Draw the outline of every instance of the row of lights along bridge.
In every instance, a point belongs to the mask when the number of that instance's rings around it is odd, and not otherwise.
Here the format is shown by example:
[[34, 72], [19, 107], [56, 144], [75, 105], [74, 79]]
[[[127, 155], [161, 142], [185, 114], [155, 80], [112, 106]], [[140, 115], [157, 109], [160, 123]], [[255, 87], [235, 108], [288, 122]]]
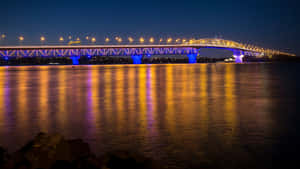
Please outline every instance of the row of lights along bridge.
[[[159, 38], [157, 41], [157, 42], [162, 43], [175, 43], [183, 43], [194, 40], [195, 39], [190, 39], [190, 40], [178, 38], [176, 39], [170, 38], [162, 39], [164, 38]], [[107, 37], [104, 40], [106, 43], [113, 42], [121, 43], [125, 41], [120, 37], [116, 37], [111, 39]], [[150, 43], [154, 43], [156, 40], [152, 37], [151, 37], [148, 39], [141, 37], [137, 40], [140, 43], [145, 43], [149, 42]], [[70, 36], [66, 39], [63, 37], [59, 37], [58, 40], [60, 42], [66, 42], [74, 40], [78, 41], [82, 40], [80, 38], [76, 38], [74, 39]], [[95, 37], [91, 37], [87, 36], [85, 38], [86, 41], [94, 43], [96, 42], [96, 38]], [[126, 42], [133, 43], [135, 42], [135, 39], [131, 38], [133, 37], [128, 37]], [[25, 38], [24, 36], [20, 36], [16, 39], [20, 42], [22, 42], [26, 39]], [[40, 39], [41, 42], [46, 42], [46, 38], [43, 36], [41, 36]], [[4, 34], [1, 35], [1, 40], [2, 40], [6, 39], [6, 35]]]
[[[158, 38], [160, 39], [156, 40], [152, 37], [151, 36], [148, 40], [142, 37], [139, 37], [136, 41], [141, 44], [146, 43], [153, 43], [158, 42], [159, 44], [161, 43], [165, 43], [169, 44], [174, 43], [184, 43], [188, 42], [190, 44], [198, 43], [206, 45], [219, 45], [222, 47], [233, 49], [234, 48], [239, 48], [241, 49], [250, 51], [263, 54], [266, 53], [270, 55], [287, 55], [294, 56], [296, 55], [271, 49], [266, 49], [252, 45], [239, 43], [237, 42], [219, 39], [204, 39], [200, 40], [179, 38], [173, 40], [171, 37], [163, 39], [164, 38]], [[72, 36], [70, 36], [66, 39], [63, 38], [65, 37], [59, 37], [58, 40], [61, 44], [64, 42], [68, 42], [69, 45], [76, 44], [80, 44], [81, 42], [79, 37], [78, 39], [78, 37], [73, 40]], [[107, 37], [104, 39], [105, 43], [113, 42], [122, 43], [123, 39], [120, 37], [116, 37], [112, 39], [111, 39]], [[86, 42], [90, 42], [94, 44], [96, 42], [96, 38], [87, 36], [85, 38]], [[20, 43], [20, 45], [23, 45], [24, 37], [25, 36], [19, 36], [18, 39]], [[132, 37], [128, 37], [127, 40], [129, 41], [124, 41], [125, 43], [127, 42], [131, 43], [135, 42], [135, 41]], [[43, 45], [46, 40], [45, 36], [40, 36], [40, 40], [42, 44]], [[6, 34], [1, 34], [0, 39], [2, 41], [6, 39]]]

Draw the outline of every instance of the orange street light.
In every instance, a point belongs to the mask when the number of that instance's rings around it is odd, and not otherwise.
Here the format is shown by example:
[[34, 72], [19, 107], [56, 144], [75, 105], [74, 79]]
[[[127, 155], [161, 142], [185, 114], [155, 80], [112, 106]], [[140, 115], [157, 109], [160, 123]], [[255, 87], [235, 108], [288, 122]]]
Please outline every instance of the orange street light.
[[19, 39], [20, 41], [24, 41], [24, 37], [22, 36], [20, 36]]
[[142, 37], [139, 39], [140, 43], [144, 43], [144, 41], [145, 41], [143, 37]]
[[122, 38], [118, 38], [117, 40], [119, 44], [120, 43], [122, 42]]
[[128, 40], [131, 44], [133, 41], [134, 41], [132, 37], [129, 37]]
[[154, 38], [152, 36], [149, 40], [150, 43], [154, 43]]

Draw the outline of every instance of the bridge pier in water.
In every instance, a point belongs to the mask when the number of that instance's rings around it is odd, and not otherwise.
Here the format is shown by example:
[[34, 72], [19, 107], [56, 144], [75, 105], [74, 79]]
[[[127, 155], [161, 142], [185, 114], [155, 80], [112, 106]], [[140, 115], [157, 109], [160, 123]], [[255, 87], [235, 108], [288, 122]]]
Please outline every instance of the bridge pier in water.
[[192, 53], [194, 54], [190, 54], [186, 55], [188, 56], [189, 63], [197, 63], [197, 55], [199, 54], [195, 53]]
[[80, 56], [72, 56], [71, 58], [73, 66], [74, 65], [79, 65], [79, 62]]
[[131, 58], [132, 56], [133, 64], [141, 64], [142, 62], [142, 55], [132, 55]]
[[244, 55], [243, 56], [243, 51], [233, 51], [233, 56], [235, 59], [235, 63], [243, 63], [243, 59]]

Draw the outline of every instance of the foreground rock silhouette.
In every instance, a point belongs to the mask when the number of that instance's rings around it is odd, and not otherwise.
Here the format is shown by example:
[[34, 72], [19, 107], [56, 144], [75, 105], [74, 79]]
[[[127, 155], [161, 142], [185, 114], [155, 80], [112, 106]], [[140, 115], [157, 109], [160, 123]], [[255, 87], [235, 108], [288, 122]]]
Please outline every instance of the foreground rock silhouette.
[[115, 169], [120, 168], [143, 169], [150, 169], [155, 168], [152, 160], [141, 155], [137, 153], [133, 153], [125, 151], [117, 151], [108, 153], [100, 157], [96, 157], [91, 151], [88, 144], [84, 142], [80, 139], [72, 140], [67, 140], [62, 136], [58, 134], [54, 134], [52, 135], [44, 133], [39, 133], [35, 138], [24, 146], [19, 150], [9, 155], [6, 150], [0, 147], [0, 168], [3, 169]]

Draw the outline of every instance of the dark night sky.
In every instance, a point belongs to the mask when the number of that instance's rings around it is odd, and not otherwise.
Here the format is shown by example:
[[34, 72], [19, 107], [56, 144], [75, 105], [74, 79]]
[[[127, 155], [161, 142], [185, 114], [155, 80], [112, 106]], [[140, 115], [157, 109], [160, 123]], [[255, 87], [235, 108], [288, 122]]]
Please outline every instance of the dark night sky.
[[104, 1], [98, 0], [65, 1], [61, 0], [53, 0], [49, 1], [39, 0], [1, 0], [0, 11], [0, 33], [4, 33], [7, 35], [6, 44], [18, 44], [17, 37], [23, 35], [25, 38], [24, 44], [30, 44], [39, 43], [39, 36], [44, 35], [47, 39], [47, 43], [56, 42], [59, 36], [67, 37], [69, 35], [83, 37], [87, 35], [96, 37], [98, 44], [103, 43], [105, 36], [120, 36], [124, 39], [129, 36], [136, 37], [142, 36], [147, 37], [153, 36], [157, 38], [170, 36], [175, 38], [190, 38], [194, 37], [199, 38], [208, 38], [217, 36], [226, 39], [257, 45], [264, 47], [280, 49], [284, 51], [293, 52], [300, 55], [299, 41], [300, 37], [300, 26], [299, 22], [300, 16], [300, 10], [297, 10], [299, 3], [295, 0], [241, 0], [237, 1], [233, 0], [208, 0], [206, 1], [196, 0], [108, 0]]

